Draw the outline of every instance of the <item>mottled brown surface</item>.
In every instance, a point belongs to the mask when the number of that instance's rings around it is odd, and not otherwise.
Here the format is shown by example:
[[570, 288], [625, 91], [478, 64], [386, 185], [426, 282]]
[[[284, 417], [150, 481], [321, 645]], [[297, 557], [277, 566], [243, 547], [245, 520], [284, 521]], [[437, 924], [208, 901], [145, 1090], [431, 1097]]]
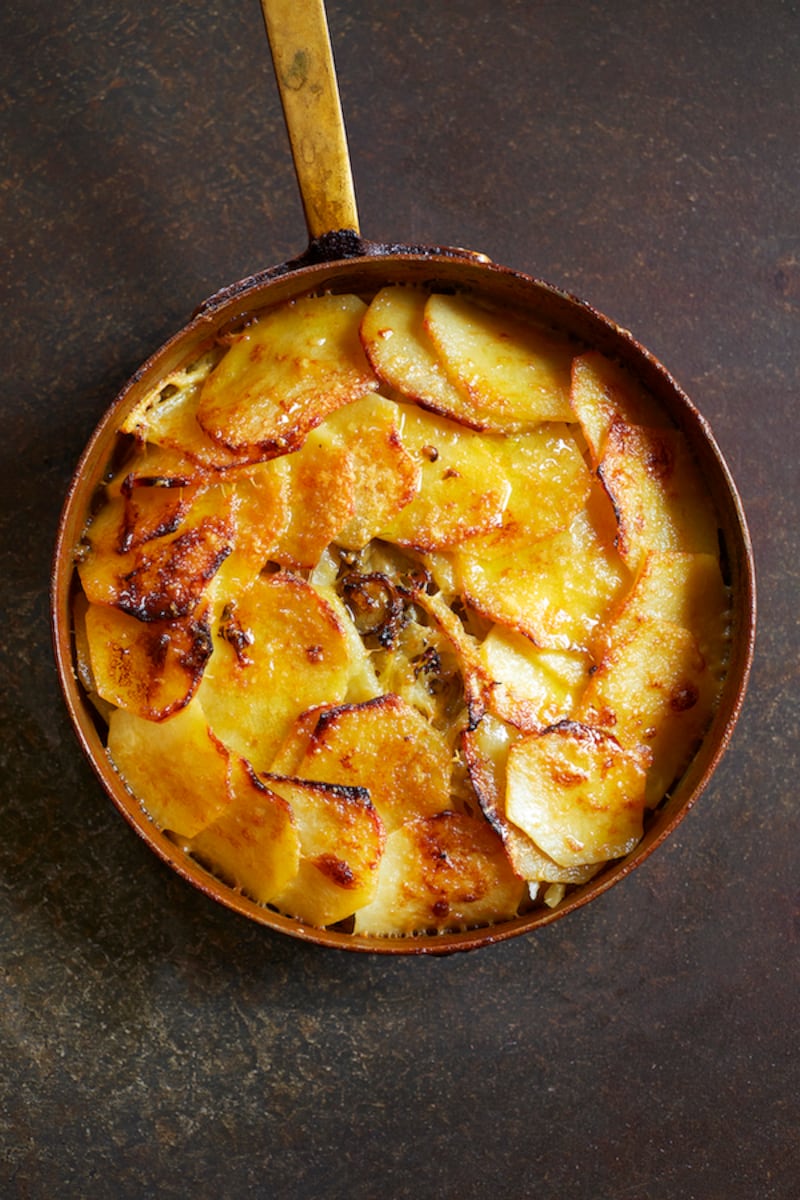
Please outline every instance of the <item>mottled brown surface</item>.
[[49, 647], [47, 577], [59, 506], [74, 464], [98, 417], [129, 373], [215, 288], [303, 249], [302, 217], [257, 4], [8, 2], [2, 14], [4, 315], [0, 697], [3, 797], [0, 813], [1, 1196], [461, 1198], [551, 1196], [705, 1200], [793, 1199], [800, 1173], [797, 1033], [800, 923], [798, 783], [797, 496], [800, 280], [798, 71], [800, 33], [794, 4], [533, 2], [332, 0], [330, 11], [364, 232], [368, 237], [471, 246], [578, 293], [628, 327], [668, 365], [710, 419], [749, 510], [760, 578], [760, 637], [749, 699], [733, 743], [712, 785], [677, 833], [644, 867], [590, 906], [538, 934], [474, 954], [438, 960], [393, 960], [323, 951], [246, 924], [167, 872], [114, 811], [81, 758], [60, 699]]

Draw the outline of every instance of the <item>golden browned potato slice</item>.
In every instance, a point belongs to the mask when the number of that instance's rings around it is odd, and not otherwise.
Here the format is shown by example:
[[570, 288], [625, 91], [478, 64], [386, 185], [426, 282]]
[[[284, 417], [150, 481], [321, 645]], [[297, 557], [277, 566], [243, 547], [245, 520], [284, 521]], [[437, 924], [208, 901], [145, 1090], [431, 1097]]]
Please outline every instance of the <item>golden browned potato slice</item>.
[[384, 847], [385, 831], [365, 789], [267, 775], [265, 779], [268, 785], [290, 804], [300, 843], [299, 871], [271, 901], [279, 910], [315, 926], [325, 926], [344, 920], [370, 901], [375, 894]]
[[527, 636], [540, 648], [560, 650], [585, 650], [589, 646], [593, 631], [622, 585], [627, 574], [615, 551], [602, 543], [587, 513], [582, 510], [567, 529], [507, 556], [473, 554], [468, 546], [454, 552], [453, 556], [464, 596], [482, 614]]
[[313, 569], [323, 552], [354, 514], [356, 481], [353, 457], [348, 448], [324, 426], [312, 432], [301, 449], [280, 459], [275, 465], [285, 472], [291, 503], [288, 523], [279, 540], [273, 554], [274, 559], [290, 569]]
[[414, 816], [432, 814], [442, 808], [449, 794], [451, 767], [451, 753], [445, 737], [433, 728], [415, 709], [391, 693], [361, 704], [335, 707], [321, 714], [297, 771], [301, 778], [351, 786], [367, 787], [375, 807], [388, 831]]
[[531, 897], [535, 899], [538, 883], [580, 884], [589, 880], [599, 869], [599, 865], [562, 866], [541, 851], [531, 838], [509, 820], [505, 811], [507, 761], [510, 748], [519, 738], [519, 734], [488, 713], [473, 730], [465, 731], [463, 738], [463, 747], [469, 774], [483, 813], [502, 839], [510, 863], [515, 873], [529, 884]]
[[493, 411], [481, 411], [467, 392], [460, 389], [447, 376], [424, 324], [425, 309], [429, 294], [420, 289], [395, 285], [381, 289], [370, 304], [361, 325], [361, 336], [368, 359], [379, 378], [403, 395], [428, 408], [474, 429], [506, 428]]
[[618, 523], [617, 546], [624, 561], [634, 572], [640, 567], [646, 553], [651, 550], [695, 552], [717, 554], [718, 538], [716, 517], [683, 435], [674, 430], [645, 428], [616, 422], [609, 428], [603, 458], [597, 472], [615, 508]]
[[286, 473], [281, 467], [281, 459], [235, 469], [225, 475], [222, 489], [230, 504], [234, 529], [232, 550], [213, 578], [209, 592], [214, 617], [217, 621], [225, 605], [248, 588], [269, 562], [275, 560], [276, 550], [289, 523], [291, 506], [291, 496]]
[[509, 495], [500, 524], [486, 532], [465, 539], [460, 545], [467, 552], [480, 555], [510, 554], [525, 548], [533, 541], [546, 537], [566, 528], [572, 519], [586, 503], [591, 487], [590, 475], [568, 427], [562, 424], [544, 424], [529, 432], [511, 437], [484, 439], [509, 484]]
[[190, 616], [204, 597], [214, 576], [233, 548], [235, 527], [230, 494], [220, 485], [202, 492], [173, 532], [145, 541], [134, 549], [121, 549], [120, 537], [124, 530], [125, 500], [113, 499], [100, 510], [89, 525], [85, 538], [87, 546], [77, 566], [84, 592], [92, 603], [113, 605], [143, 621], [173, 620]]
[[215, 635], [213, 655], [207, 667], [198, 697], [217, 736], [259, 770], [267, 768], [298, 715], [309, 707], [343, 698], [348, 686], [350, 659], [348, 642], [336, 614], [310, 584], [298, 577], [281, 572], [259, 577], [251, 587], [227, 606]]
[[690, 632], [671, 622], [657, 619], [640, 621], [626, 639], [612, 647], [591, 678], [576, 709], [578, 720], [610, 730], [621, 743], [628, 747], [645, 746], [652, 755], [654, 765], [648, 775], [647, 804], [657, 804], [675, 778], [684, 770], [709, 724], [718, 693], [718, 684], [708, 669], [694, 637]]
[[273, 310], [245, 330], [203, 384], [196, 416], [201, 426], [214, 440], [238, 453], [256, 447], [263, 455], [284, 453], [299, 448], [310, 431], [338, 407], [377, 389], [378, 381], [364, 355], [359, 336], [359, 325], [367, 306], [353, 295], [325, 295], [294, 300]]
[[484, 820], [446, 810], [435, 815], [409, 821], [388, 835], [375, 900], [356, 914], [355, 933], [394, 936], [462, 929], [504, 920], [515, 915], [525, 893], [525, 883], [515, 876], [507, 860], [501, 840]]
[[495, 625], [480, 647], [479, 657], [485, 677], [490, 681], [486, 702], [491, 712], [520, 729], [528, 731], [540, 730], [569, 716], [589, 677], [590, 657], [582, 652], [539, 649], [527, 638], [503, 626]]
[[570, 400], [571, 407], [581, 426], [595, 466], [602, 460], [608, 433], [612, 425], [617, 422], [648, 426], [666, 423], [666, 418], [637, 382], [620, 366], [595, 350], [574, 357], [572, 362]]
[[504, 439], [498, 437], [495, 441], [446, 419], [412, 406], [405, 406], [405, 420], [401, 441], [420, 471], [420, 489], [414, 497], [381, 531], [380, 536], [391, 541], [425, 550], [443, 549], [456, 544], [472, 534], [484, 532], [500, 524], [511, 490], [505, 467], [497, 449]]
[[379, 395], [370, 395], [338, 410], [325, 424], [346, 444], [350, 458], [352, 477], [352, 516], [337, 532], [334, 539], [338, 545], [350, 550], [361, 550], [398, 513], [410, 502], [419, 490], [421, 479], [421, 468], [403, 444], [402, 433], [405, 423], [405, 408]]
[[493, 426], [509, 431], [533, 426], [542, 421], [570, 421], [574, 419], [569, 403], [570, 373], [574, 347], [563, 337], [505, 313], [485, 309], [460, 296], [436, 294], [429, 297], [425, 311], [425, 327], [449, 378], [470, 397], [473, 413]]
[[231, 758], [229, 779], [231, 800], [225, 812], [191, 839], [189, 849], [205, 865], [232, 885], [260, 903], [267, 903], [296, 876], [300, 865], [300, 841], [290, 804], [261, 781], [246, 761], [235, 756]]
[[599, 662], [614, 645], [623, 642], [646, 620], [653, 618], [669, 621], [692, 632], [711, 676], [717, 680], [723, 677], [729, 645], [728, 613], [730, 600], [721, 575], [718, 559], [713, 555], [662, 551], [648, 553], [629, 593], [610, 613], [607, 621], [598, 629], [594, 644], [594, 653]]
[[206, 664], [212, 652], [211, 632], [205, 609], [191, 618], [176, 622], [142, 622], [114, 607], [89, 604], [85, 612], [85, 633], [93, 681], [98, 694], [108, 703], [152, 721], [161, 721], [186, 705], [197, 690]]
[[210, 729], [200, 706], [194, 702], [167, 720], [157, 723], [119, 709], [112, 714], [109, 726], [108, 751], [122, 779], [158, 826], [186, 838], [193, 838], [227, 809], [231, 799], [228, 775], [229, 752]]
[[595, 728], [568, 720], [539, 733], [525, 735], [509, 749], [505, 813], [543, 851], [558, 864], [569, 867], [601, 862], [623, 856], [633, 849], [642, 836], [646, 763], [643, 754], [623, 749], [613, 736]]

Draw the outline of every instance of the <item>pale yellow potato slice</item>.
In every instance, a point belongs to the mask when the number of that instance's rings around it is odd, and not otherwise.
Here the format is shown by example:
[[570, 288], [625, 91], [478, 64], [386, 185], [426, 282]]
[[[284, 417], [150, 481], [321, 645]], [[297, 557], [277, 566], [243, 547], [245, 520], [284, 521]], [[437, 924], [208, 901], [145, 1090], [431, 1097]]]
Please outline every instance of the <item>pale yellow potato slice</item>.
[[594, 630], [620, 589], [627, 574], [615, 551], [602, 543], [587, 512], [581, 510], [567, 529], [507, 556], [471, 554], [469, 547], [455, 551], [453, 557], [464, 597], [483, 615], [528, 637], [540, 648], [559, 650], [587, 650]]
[[615, 422], [610, 427], [598, 473], [614, 507], [618, 523], [617, 546], [624, 561], [634, 572], [639, 568], [647, 552], [653, 550], [718, 554], [718, 529], [715, 513], [683, 435], [675, 430], [646, 428]]
[[617, 422], [646, 426], [666, 425], [666, 417], [636, 380], [619, 365], [595, 350], [574, 357], [571, 370], [570, 404], [584, 434], [594, 465], [598, 465], [602, 459], [609, 430]]
[[576, 719], [610, 730], [625, 747], [645, 747], [652, 756], [653, 765], [648, 775], [647, 798], [649, 806], [658, 803], [667, 789], [687, 766], [710, 721], [719, 691], [718, 681], [712, 677], [693, 635], [687, 630], [671, 622], [653, 618], [640, 621], [626, 639], [613, 646], [592, 676], [576, 708]]
[[688, 630], [694, 635], [711, 676], [716, 679], [722, 678], [729, 649], [729, 595], [722, 578], [718, 559], [713, 555], [663, 551], [652, 551], [647, 554], [630, 591], [611, 611], [608, 619], [597, 631], [593, 651], [599, 662], [614, 645], [629, 638], [644, 621], [653, 618], [669, 621]]
[[505, 806], [508, 752], [515, 741], [519, 740], [519, 733], [488, 713], [473, 730], [464, 731], [463, 747], [469, 775], [484, 815], [502, 839], [510, 864], [517, 875], [528, 883], [531, 897], [535, 898], [538, 883], [580, 884], [588, 881], [600, 869], [597, 864], [563, 867], [541, 851], [531, 838], [507, 818]]
[[205, 610], [179, 622], [142, 622], [112, 606], [89, 604], [85, 611], [85, 634], [92, 676], [97, 693], [107, 703], [152, 721], [161, 721], [187, 705], [198, 688], [205, 666], [212, 652], [211, 630]]
[[199, 424], [213, 439], [237, 453], [255, 448], [264, 455], [284, 453], [299, 448], [310, 431], [338, 407], [377, 389], [378, 381], [364, 355], [359, 336], [359, 325], [367, 306], [354, 295], [324, 295], [293, 300], [269, 312], [242, 332], [202, 386], [197, 413]]
[[486, 440], [509, 485], [510, 493], [500, 523], [487, 532], [465, 539], [459, 546], [466, 552], [481, 556], [504, 555], [523, 550], [532, 542], [553, 534], [565, 528], [586, 503], [591, 489], [591, 477], [567, 425], [554, 423], [541, 425], [530, 432], [509, 437]]
[[567, 720], [540, 733], [527, 734], [512, 746], [508, 755], [505, 813], [545, 854], [562, 866], [580, 866], [621, 857], [633, 849], [643, 834], [646, 759], [639, 753], [622, 748], [613, 736], [598, 729]]
[[450, 789], [451, 753], [447, 740], [424, 719], [417, 710], [395, 695], [389, 694], [361, 704], [336, 707], [322, 713], [312, 734], [305, 753], [297, 768], [297, 774], [304, 779], [368, 788], [373, 803], [388, 831], [411, 818], [438, 812], [446, 805]]
[[461, 296], [434, 294], [429, 297], [425, 310], [425, 327], [449, 378], [469, 396], [478, 419], [490, 419], [493, 426], [508, 430], [526, 428], [543, 421], [570, 421], [574, 419], [569, 402], [570, 372], [574, 349], [564, 337], [502, 312], [485, 309]]
[[414, 498], [420, 487], [422, 469], [402, 443], [402, 433], [405, 423], [405, 408], [383, 397], [373, 394], [337, 410], [325, 424], [346, 444], [350, 458], [352, 478], [352, 515], [337, 532], [333, 540], [343, 548], [356, 551], [363, 548]]
[[120, 551], [120, 530], [124, 525], [125, 499], [113, 499], [100, 510], [89, 526], [85, 536], [86, 548], [78, 563], [78, 572], [86, 597], [93, 603], [113, 605], [143, 621], [165, 621], [191, 616], [207, 592], [214, 576], [234, 547], [235, 527], [230, 494], [219, 485], [205, 491], [197, 498], [172, 532], [146, 541], [132, 549]]
[[405, 420], [401, 441], [420, 471], [420, 487], [416, 495], [379, 533], [386, 540], [428, 551], [449, 548], [473, 534], [485, 532], [501, 523], [511, 490], [505, 466], [497, 450], [503, 439], [495, 435], [495, 441], [446, 419], [412, 406], [405, 406]]
[[252, 586], [228, 605], [214, 639], [214, 653], [208, 665], [198, 695], [213, 730], [225, 743], [260, 770], [267, 768], [298, 715], [314, 705], [339, 701], [346, 693], [350, 671], [350, 653], [347, 638], [334, 611], [309, 583], [296, 576], [281, 572], [259, 577]]
[[267, 775], [264, 781], [290, 804], [299, 839], [300, 849], [298, 871], [285, 887], [270, 900], [281, 911], [315, 926], [326, 926], [344, 920], [372, 900], [377, 887], [385, 840], [385, 830], [366, 789]]
[[166, 721], [154, 722], [120, 709], [112, 714], [109, 725], [108, 752], [122, 779], [154, 822], [161, 828], [185, 838], [193, 838], [226, 810], [231, 801], [228, 774], [229, 752], [209, 728], [201, 707], [193, 702]]
[[479, 655], [484, 677], [489, 681], [486, 703], [491, 712], [520, 729], [527, 731], [540, 730], [570, 716], [587, 682], [592, 659], [584, 652], [539, 649], [527, 638], [504, 626], [495, 625], [481, 645]]
[[206, 469], [224, 469], [265, 456], [255, 447], [238, 454], [213, 440], [196, 420], [202, 384], [226, 351], [223, 345], [213, 345], [166, 376], [138, 402], [121, 426], [121, 432], [132, 434], [139, 439], [180, 453]]
[[459, 813], [445, 811], [434, 815], [410, 820], [388, 835], [376, 894], [372, 903], [356, 912], [355, 933], [362, 934], [396, 936], [470, 928], [511, 918], [515, 915], [525, 895], [525, 883], [516, 877], [507, 860], [501, 840], [484, 820]]
[[234, 755], [229, 764], [230, 803], [225, 812], [190, 839], [187, 847], [202, 863], [228, 883], [259, 903], [267, 903], [297, 875], [300, 863], [300, 841], [290, 804], [261, 781], [247, 762]]
[[481, 411], [467, 392], [461, 390], [446, 374], [424, 324], [428, 293], [422, 289], [393, 285], [380, 290], [370, 303], [361, 325], [361, 337], [367, 357], [379, 378], [390, 387], [425, 407], [477, 430], [494, 428], [504, 430], [505, 426], [494, 411]]

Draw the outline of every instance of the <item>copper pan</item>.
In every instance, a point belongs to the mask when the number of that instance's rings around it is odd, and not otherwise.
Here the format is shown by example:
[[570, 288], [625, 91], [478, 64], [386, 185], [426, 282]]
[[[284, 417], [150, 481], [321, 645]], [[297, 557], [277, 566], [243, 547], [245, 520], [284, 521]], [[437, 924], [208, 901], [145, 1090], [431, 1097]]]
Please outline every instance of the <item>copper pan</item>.
[[[753, 652], [755, 609], [753, 558], [745, 518], [735, 484], [705, 419], [662, 365], [626, 331], [582, 301], [554, 287], [465, 250], [372, 243], [360, 236], [345, 136], [322, 0], [261, 0], [310, 236], [308, 248], [298, 257], [225, 288], [199, 306], [191, 321], [142, 365], [111, 405], [93, 434], [76, 469], [61, 516], [52, 574], [52, 628], [56, 661], [65, 700], [78, 740], [113, 803], [156, 854], [202, 892], [241, 914], [271, 928], [320, 945], [390, 954], [441, 954], [489, 945], [551, 923], [595, 898], [638, 866], [675, 828], [706, 787], [729, 742], [742, 705]], [[73, 558], [91, 501], [111, 455], [117, 428], [142, 395], [218, 330], [259, 309], [311, 291], [373, 292], [388, 282], [416, 283], [471, 292], [542, 319], [624, 363], [654, 396], [690, 441], [717, 509], [724, 563], [733, 594], [732, 652], [721, 701], [708, 734], [686, 773], [657, 812], [639, 846], [625, 859], [610, 864], [588, 884], [570, 891], [555, 909], [539, 908], [494, 927], [401, 939], [380, 939], [309, 927], [249, 900], [216, 879], [181, 851], [149, 819], [122, 784], [106, 756], [102, 731], [76, 677], [70, 605], [76, 584]]]

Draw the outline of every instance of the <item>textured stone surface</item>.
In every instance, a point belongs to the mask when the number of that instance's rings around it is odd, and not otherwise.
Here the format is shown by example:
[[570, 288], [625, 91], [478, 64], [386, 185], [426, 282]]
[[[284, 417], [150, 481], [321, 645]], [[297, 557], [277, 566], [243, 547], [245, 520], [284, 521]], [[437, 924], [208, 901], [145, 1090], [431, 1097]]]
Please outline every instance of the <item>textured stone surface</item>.
[[4, 323], [0, 468], [3, 637], [0, 641], [0, 1115], [0, 1195], [12, 1197], [441, 1197], [550, 1196], [717, 1200], [795, 1197], [799, 1173], [797, 1016], [800, 909], [798, 778], [797, 498], [800, 278], [797, 76], [800, 32], [792, 4], [523, 2], [330, 0], [330, 15], [365, 235], [471, 246], [578, 293], [628, 327], [669, 366], [710, 420], [749, 510], [761, 582], [760, 638], [748, 703], [731, 747], [712, 785], [676, 835], [635, 874], [592, 905], [536, 936], [450, 960], [394, 961], [322, 951], [269, 934], [214, 906], [160, 865], [112, 809], [77, 750], [58, 692], [48, 638], [48, 567], [61, 498], [91, 428], [128, 374], [216, 287], [303, 249], [303, 222], [257, 4], [7, 2], [2, 12]]

